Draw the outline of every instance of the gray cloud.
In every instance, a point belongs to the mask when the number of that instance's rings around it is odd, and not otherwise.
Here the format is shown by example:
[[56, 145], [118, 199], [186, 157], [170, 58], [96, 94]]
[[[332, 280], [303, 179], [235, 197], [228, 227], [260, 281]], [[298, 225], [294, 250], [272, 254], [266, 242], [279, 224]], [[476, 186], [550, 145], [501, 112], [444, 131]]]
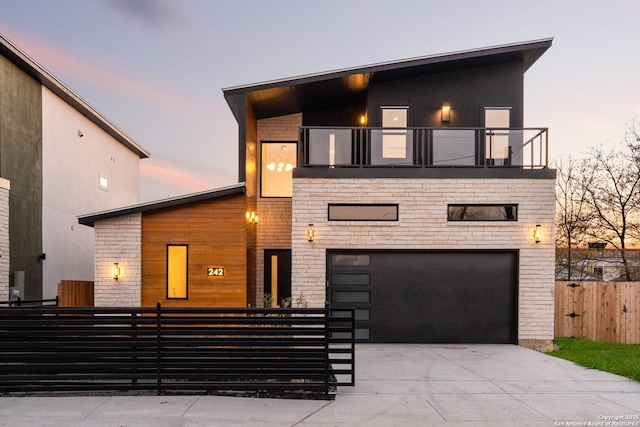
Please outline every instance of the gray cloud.
[[185, 21], [182, 11], [177, 7], [180, 3], [175, 1], [165, 0], [111, 0], [110, 2], [118, 12], [131, 19], [148, 27], [159, 28], [181, 26]]

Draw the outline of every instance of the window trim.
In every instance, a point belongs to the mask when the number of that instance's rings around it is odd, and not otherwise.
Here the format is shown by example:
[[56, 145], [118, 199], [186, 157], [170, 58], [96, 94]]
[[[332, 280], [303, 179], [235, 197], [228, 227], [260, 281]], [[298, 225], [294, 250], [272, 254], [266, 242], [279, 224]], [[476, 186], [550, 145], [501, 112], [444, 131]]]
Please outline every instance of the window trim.
[[[329, 203], [327, 206], [327, 220], [332, 222], [343, 221], [373, 222], [379, 221], [390, 222], [395, 222], [399, 221], [399, 204], [389, 203], [363, 203], [365, 204], [357, 203]], [[378, 218], [374, 219], [331, 219], [331, 209], [333, 206], [346, 207], [348, 206], [353, 207], [370, 207], [374, 206], [395, 207], [395, 218], [389, 219], [382, 219]]]
[[[479, 204], [461, 203], [456, 204], [447, 204], [447, 221], [450, 222], [518, 222], [518, 204], [507, 203], [499, 204]], [[514, 209], [515, 214], [513, 219], [452, 219], [449, 214], [450, 208], [452, 207], [510, 207]]]
[[[166, 244], [166, 274], [165, 295], [167, 300], [189, 300], [189, 244]], [[185, 264], [186, 262], [185, 281], [185, 297], [170, 297], [169, 292], [169, 247], [186, 247], [186, 257]]]

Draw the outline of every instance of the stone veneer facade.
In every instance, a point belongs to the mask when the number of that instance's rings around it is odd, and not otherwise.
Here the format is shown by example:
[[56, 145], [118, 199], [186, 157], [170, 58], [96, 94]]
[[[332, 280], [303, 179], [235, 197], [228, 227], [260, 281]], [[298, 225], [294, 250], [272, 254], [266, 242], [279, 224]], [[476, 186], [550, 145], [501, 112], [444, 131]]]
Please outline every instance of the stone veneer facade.
[[[518, 336], [520, 345], [540, 350], [548, 350], [554, 336], [554, 221], [555, 203], [553, 179], [434, 179], [378, 178], [342, 179], [296, 178], [293, 185], [292, 228], [292, 293], [294, 301], [301, 296], [313, 307], [321, 307], [326, 299], [326, 249], [422, 249], [427, 250], [450, 249], [502, 249], [517, 250], [519, 254], [518, 290]], [[328, 203], [399, 203], [399, 218], [398, 222], [327, 221]], [[506, 204], [518, 204], [518, 220], [514, 222], [447, 222], [447, 205], [456, 203], [481, 204], [493, 203]], [[533, 239], [533, 231], [537, 223], [542, 225], [542, 241], [536, 245]], [[310, 223], [314, 223], [315, 239], [311, 244], [307, 238], [307, 228]]]
[[[101, 220], [95, 223], [95, 256], [94, 305], [98, 307], [141, 307], [141, 270], [142, 256], [141, 252], [142, 214], [137, 213], [112, 219]], [[121, 270], [120, 278], [116, 281], [113, 277], [113, 265], [117, 261]]]
[[9, 237], [9, 201], [10, 183], [7, 179], [0, 178], [0, 301], [4, 301], [9, 300], [10, 252]]
[[[259, 216], [259, 221], [257, 225], [256, 260], [256, 300], [261, 307], [262, 303], [262, 296], [264, 292], [264, 249], [291, 249], [291, 223], [292, 219], [291, 212], [292, 198], [260, 198], [260, 177], [258, 176], [258, 185], [257, 212]], [[258, 142], [267, 141], [277, 141], [298, 142], [298, 130], [302, 123], [302, 113], [258, 120]], [[261, 148], [259, 143], [257, 153], [257, 164], [261, 165]]]

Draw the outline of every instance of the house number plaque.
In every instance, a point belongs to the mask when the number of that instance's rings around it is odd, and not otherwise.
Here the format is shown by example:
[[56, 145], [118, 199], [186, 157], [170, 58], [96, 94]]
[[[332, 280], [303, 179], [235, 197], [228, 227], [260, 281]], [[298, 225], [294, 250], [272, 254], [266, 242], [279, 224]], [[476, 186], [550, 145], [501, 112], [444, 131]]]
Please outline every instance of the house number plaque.
[[225, 271], [223, 267], [208, 267], [207, 270], [207, 276], [212, 277], [220, 277], [225, 275]]

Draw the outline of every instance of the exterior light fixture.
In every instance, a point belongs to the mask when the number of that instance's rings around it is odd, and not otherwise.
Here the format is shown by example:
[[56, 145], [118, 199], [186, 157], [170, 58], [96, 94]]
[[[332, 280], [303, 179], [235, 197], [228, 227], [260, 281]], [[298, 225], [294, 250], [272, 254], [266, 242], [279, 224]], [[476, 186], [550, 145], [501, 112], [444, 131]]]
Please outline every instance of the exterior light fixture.
[[307, 233], [308, 241], [313, 243], [315, 235], [314, 225], [309, 223]]
[[365, 116], [364, 114], [360, 116], [360, 124], [361, 126], [365, 126], [366, 124], [366, 114]]
[[537, 224], [533, 232], [533, 236], [535, 243], [540, 243], [541, 239], [541, 225], [539, 224]]
[[441, 113], [441, 122], [446, 123], [450, 122], [451, 107], [448, 103], [444, 103], [442, 106]]
[[113, 269], [112, 271], [113, 275], [113, 279], [117, 281], [119, 278], [121, 274], [121, 270], [118, 262], [115, 262], [113, 265]]
[[290, 172], [294, 167], [292, 163], [290, 162], [288, 157], [285, 152], [288, 146], [285, 145], [281, 145], [281, 152], [279, 156], [273, 155], [271, 159], [271, 162], [266, 165], [266, 168], [271, 171], [283, 172]]
[[251, 210], [246, 212], [246, 216], [247, 222], [251, 223], [252, 224], [257, 224], [258, 222], [258, 215], [255, 211]]

